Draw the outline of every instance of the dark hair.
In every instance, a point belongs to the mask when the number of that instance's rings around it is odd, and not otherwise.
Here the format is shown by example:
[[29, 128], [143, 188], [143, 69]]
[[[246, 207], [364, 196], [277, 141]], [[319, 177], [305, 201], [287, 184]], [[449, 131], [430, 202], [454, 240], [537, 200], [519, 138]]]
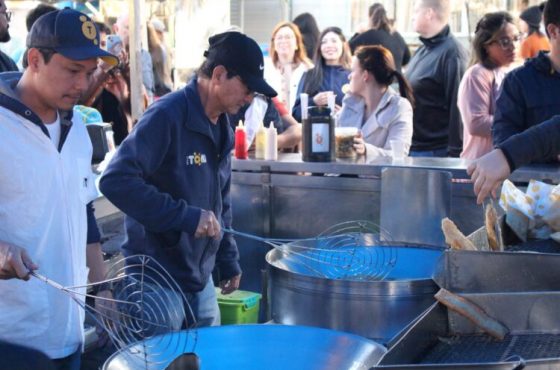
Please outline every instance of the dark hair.
[[324, 58], [321, 53], [321, 46], [323, 37], [330, 32], [337, 34], [342, 42], [343, 46], [342, 54], [340, 58], [341, 66], [346, 69], [350, 69], [351, 60], [351, 56], [347, 42], [342, 30], [338, 27], [328, 27], [322, 31], [319, 37], [319, 41], [315, 51], [313, 60], [314, 66], [312, 69], [307, 72], [302, 91], [310, 95], [314, 95], [319, 92], [323, 77], [323, 71], [325, 64]]
[[356, 50], [354, 55], [357, 59], [362, 69], [366, 70], [373, 75], [378, 84], [386, 86], [390, 86], [396, 79], [398, 83], [400, 95], [408, 100], [414, 107], [414, 99], [411, 86], [402, 73], [396, 70], [394, 59], [391, 52], [386, 48], [380, 45], [373, 45], [369, 46], [361, 46]]
[[316, 21], [312, 14], [306, 12], [299, 15], [293, 19], [293, 23], [297, 25], [301, 33], [309, 33], [318, 36], [320, 32]]
[[542, 14], [544, 5], [542, 9], [541, 6], [530, 6], [525, 9], [518, 17], [527, 24], [528, 28], [528, 35], [531, 35], [535, 33], [542, 35], [540, 31], [540, 25], [542, 21]]
[[[56, 52], [55, 50], [46, 48], [36, 48], [40, 53], [44, 59], [44, 63], [47, 64], [49, 63], [52, 57]], [[27, 58], [29, 50], [29, 48], [25, 50], [22, 60], [22, 65], [25, 70], [28, 66], [28, 62]]]
[[509, 23], [513, 24], [513, 18], [509, 13], [501, 11], [502, 12], [494, 12], [485, 14], [478, 22], [475, 29], [475, 34], [472, 43], [472, 53], [470, 65], [480, 63], [487, 68], [492, 69], [497, 68], [491, 60], [485, 47], [492, 41], [494, 41], [495, 36], [503, 27]]
[[315, 19], [312, 14], [306, 12], [299, 15], [293, 19], [293, 23], [298, 27], [301, 33], [308, 57], [314, 49], [317, 44], [319, 37], [320, 32]]
[[51, 12], [54, 11], [58, 10], [57, 8], [51, 5], [41, 3], [41, 4], [38, 5], [33, 9], [29, 11], [26, 17], [26, 27], [28, 32], [30, 31], [35, 21], [43, 15]]
[[371, 27], [372, 29], [376, 30], [380, 29], [384, 30], [389, 33], [392, 33], [391, 24], [389, 20], [385, 9], [382, 4], [378, 3], [374, 3], [369, 9], [369, 16]]
[[[555, 25], [560, 26], [560, 0], [548, 0], [544, 6], [543, 17], [545, 28], [550, 24], [554, 24]], [[547, 31], [546, 30], [548, 36], [548, 29]]]
[[368, 16], [371, 20], [373, 13], [379, 8], [384, 6], [380, 3], [373, 3], [368, 9]]

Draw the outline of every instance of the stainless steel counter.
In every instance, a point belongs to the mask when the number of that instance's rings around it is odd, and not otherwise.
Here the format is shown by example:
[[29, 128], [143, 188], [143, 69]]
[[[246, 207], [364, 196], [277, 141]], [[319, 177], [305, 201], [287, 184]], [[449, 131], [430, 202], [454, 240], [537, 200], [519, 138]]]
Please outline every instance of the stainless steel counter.
[[[278, 161], [250, 160], [233, 160], [232, 196], [234, 228], [261, 236], [281, 238], [297, 238], [314, 236], [335, 224], [350, 220], [364, 219], [380, 224], [381, 175], [384, 168], [399, 167], [446, 171], [452, 174], [450, 217], [467, 236], [483, 225], [483, 209], [478, 205], [466, 172], [469, 161], [453, 158], [406, 158], [400, 161], [393, 161], [389, 158], [342, 160], [328, 163], [302, 162], [300, 153], [290, 154], [280, 154]], [[264, 260], [268, 248], [261, 244], [237, 237], [244, 274], [242, 289], [261, 291], [261, 276], [266, 267]], [[531, 179], [549, 180], [553, 183], [560, 183], [560, 167], [552, 165], [536, 165], [519, 169], [512, 174], [511, 180], [518, 183], [527, 182]], [[408, 214], [402, 214], [402, 223], [413, 223]]]
[[[302, 162], [300, 153], [291, 153], [287, 154], [279, 154], [279, 161], [268, 161], [251, 159], [247, 160], [233, 160], [233, 171], [259, 171], [265, 166], [269, 172], [298, 172], [331, 173], [370, 176], [380, 176], [381, 170], [386, 167], [404, 167], [443, 170], [451, 172], [454, 179], [468, 179], [466, 171], [470, 161], [457, 158], [443, 158], [407, 157], [402, 160], [393, 160], [389, 158], [369, 158], [361, 157], [353, 160], [349, 159], [339, 159], [335, 162]], [[515, 182], [527, 182], [532, 179], [548, 180], [552, 183], [560, 183], [560, 165], [552, 164], [538, 164], [518, 168], [509, 178]]]

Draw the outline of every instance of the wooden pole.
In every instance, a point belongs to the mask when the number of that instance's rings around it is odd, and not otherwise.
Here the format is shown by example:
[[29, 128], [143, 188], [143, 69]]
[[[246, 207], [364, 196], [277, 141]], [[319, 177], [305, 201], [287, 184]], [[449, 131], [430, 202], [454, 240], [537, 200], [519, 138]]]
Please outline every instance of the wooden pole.
[[133, 123], [137, 121], [143, 113], [144, 107], [144, 102], [142, 90], [142, 68], [141, 59], [142, 23], [143, 15], [142, 10], [143, 0], [129, 0], [129, 46], [131, 90], [131, 114]]

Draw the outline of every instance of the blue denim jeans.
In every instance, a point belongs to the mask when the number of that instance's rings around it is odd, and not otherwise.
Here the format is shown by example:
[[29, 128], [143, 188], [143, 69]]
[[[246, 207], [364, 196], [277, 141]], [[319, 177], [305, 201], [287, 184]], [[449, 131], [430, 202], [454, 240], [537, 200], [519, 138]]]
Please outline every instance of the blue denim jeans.
[[[131, 315], [138, 318], [142, 317], [147, 322], [143, 328], [143, 337], [165, 333], [170, 330], [175, 331], [181, 329], [185, 320], [183, 313], [183, 300], [180, 294], [173, 290], [165, 289], [160, 286], [149, 284], [145, 284], [150, 286], [145, 290], [142, 309], [143, 313], [137, 311]], [[188, 326], [192, 326], [192, 316], [193, 314], [196, 320], [197, 327], [214, 326], [220, 325], [220, 314], [214, 284], [211, 277], [202, 291], [195, 293], [186, 294], [185, 296], [192, 311], [192, 315], [188, 307], [184, 307], [188, 322]], [[163, 310], [166, 314], [164, 315], [157, 314]], [[134, 311], [138, 307], [132, 307]]]
[[220, 313], [213, 281], [211, 277], [202, 291], [196, 293], [188, 294], [186, 297], [192, 309], [197, 321], [197, 327], [219, 326], [221, 322]]
[[444, 149], [439, 149], [428, 151], [410, 151], [409, 154], [410, 157], [448, 157], [448, 153], [446, 148], [442, 148]]
[[72, 354], [66, 357], [61, 359], [57, 359], [53, 360], [54, 365], [57, 370], [80, 370], [81, 360], [81, 355], [82, 349], [80, 345], [78, 350]]

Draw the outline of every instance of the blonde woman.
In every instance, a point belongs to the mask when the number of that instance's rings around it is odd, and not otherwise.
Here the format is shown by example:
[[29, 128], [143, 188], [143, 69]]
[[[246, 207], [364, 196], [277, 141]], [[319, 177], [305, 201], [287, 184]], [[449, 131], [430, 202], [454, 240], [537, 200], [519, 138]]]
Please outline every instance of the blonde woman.
[[314, 66], [311, 61], [307, 56], [300, 31], [296, 25], [290, 22], [280, 22], [274, 29], [272, 34], [269, 53], [271, 61], [265, 65], [265, 78], [270, 85], [277, 91], [280, 100], [290, 111], [293, 106], [296, 99], [296, 93], [302, 74]]

